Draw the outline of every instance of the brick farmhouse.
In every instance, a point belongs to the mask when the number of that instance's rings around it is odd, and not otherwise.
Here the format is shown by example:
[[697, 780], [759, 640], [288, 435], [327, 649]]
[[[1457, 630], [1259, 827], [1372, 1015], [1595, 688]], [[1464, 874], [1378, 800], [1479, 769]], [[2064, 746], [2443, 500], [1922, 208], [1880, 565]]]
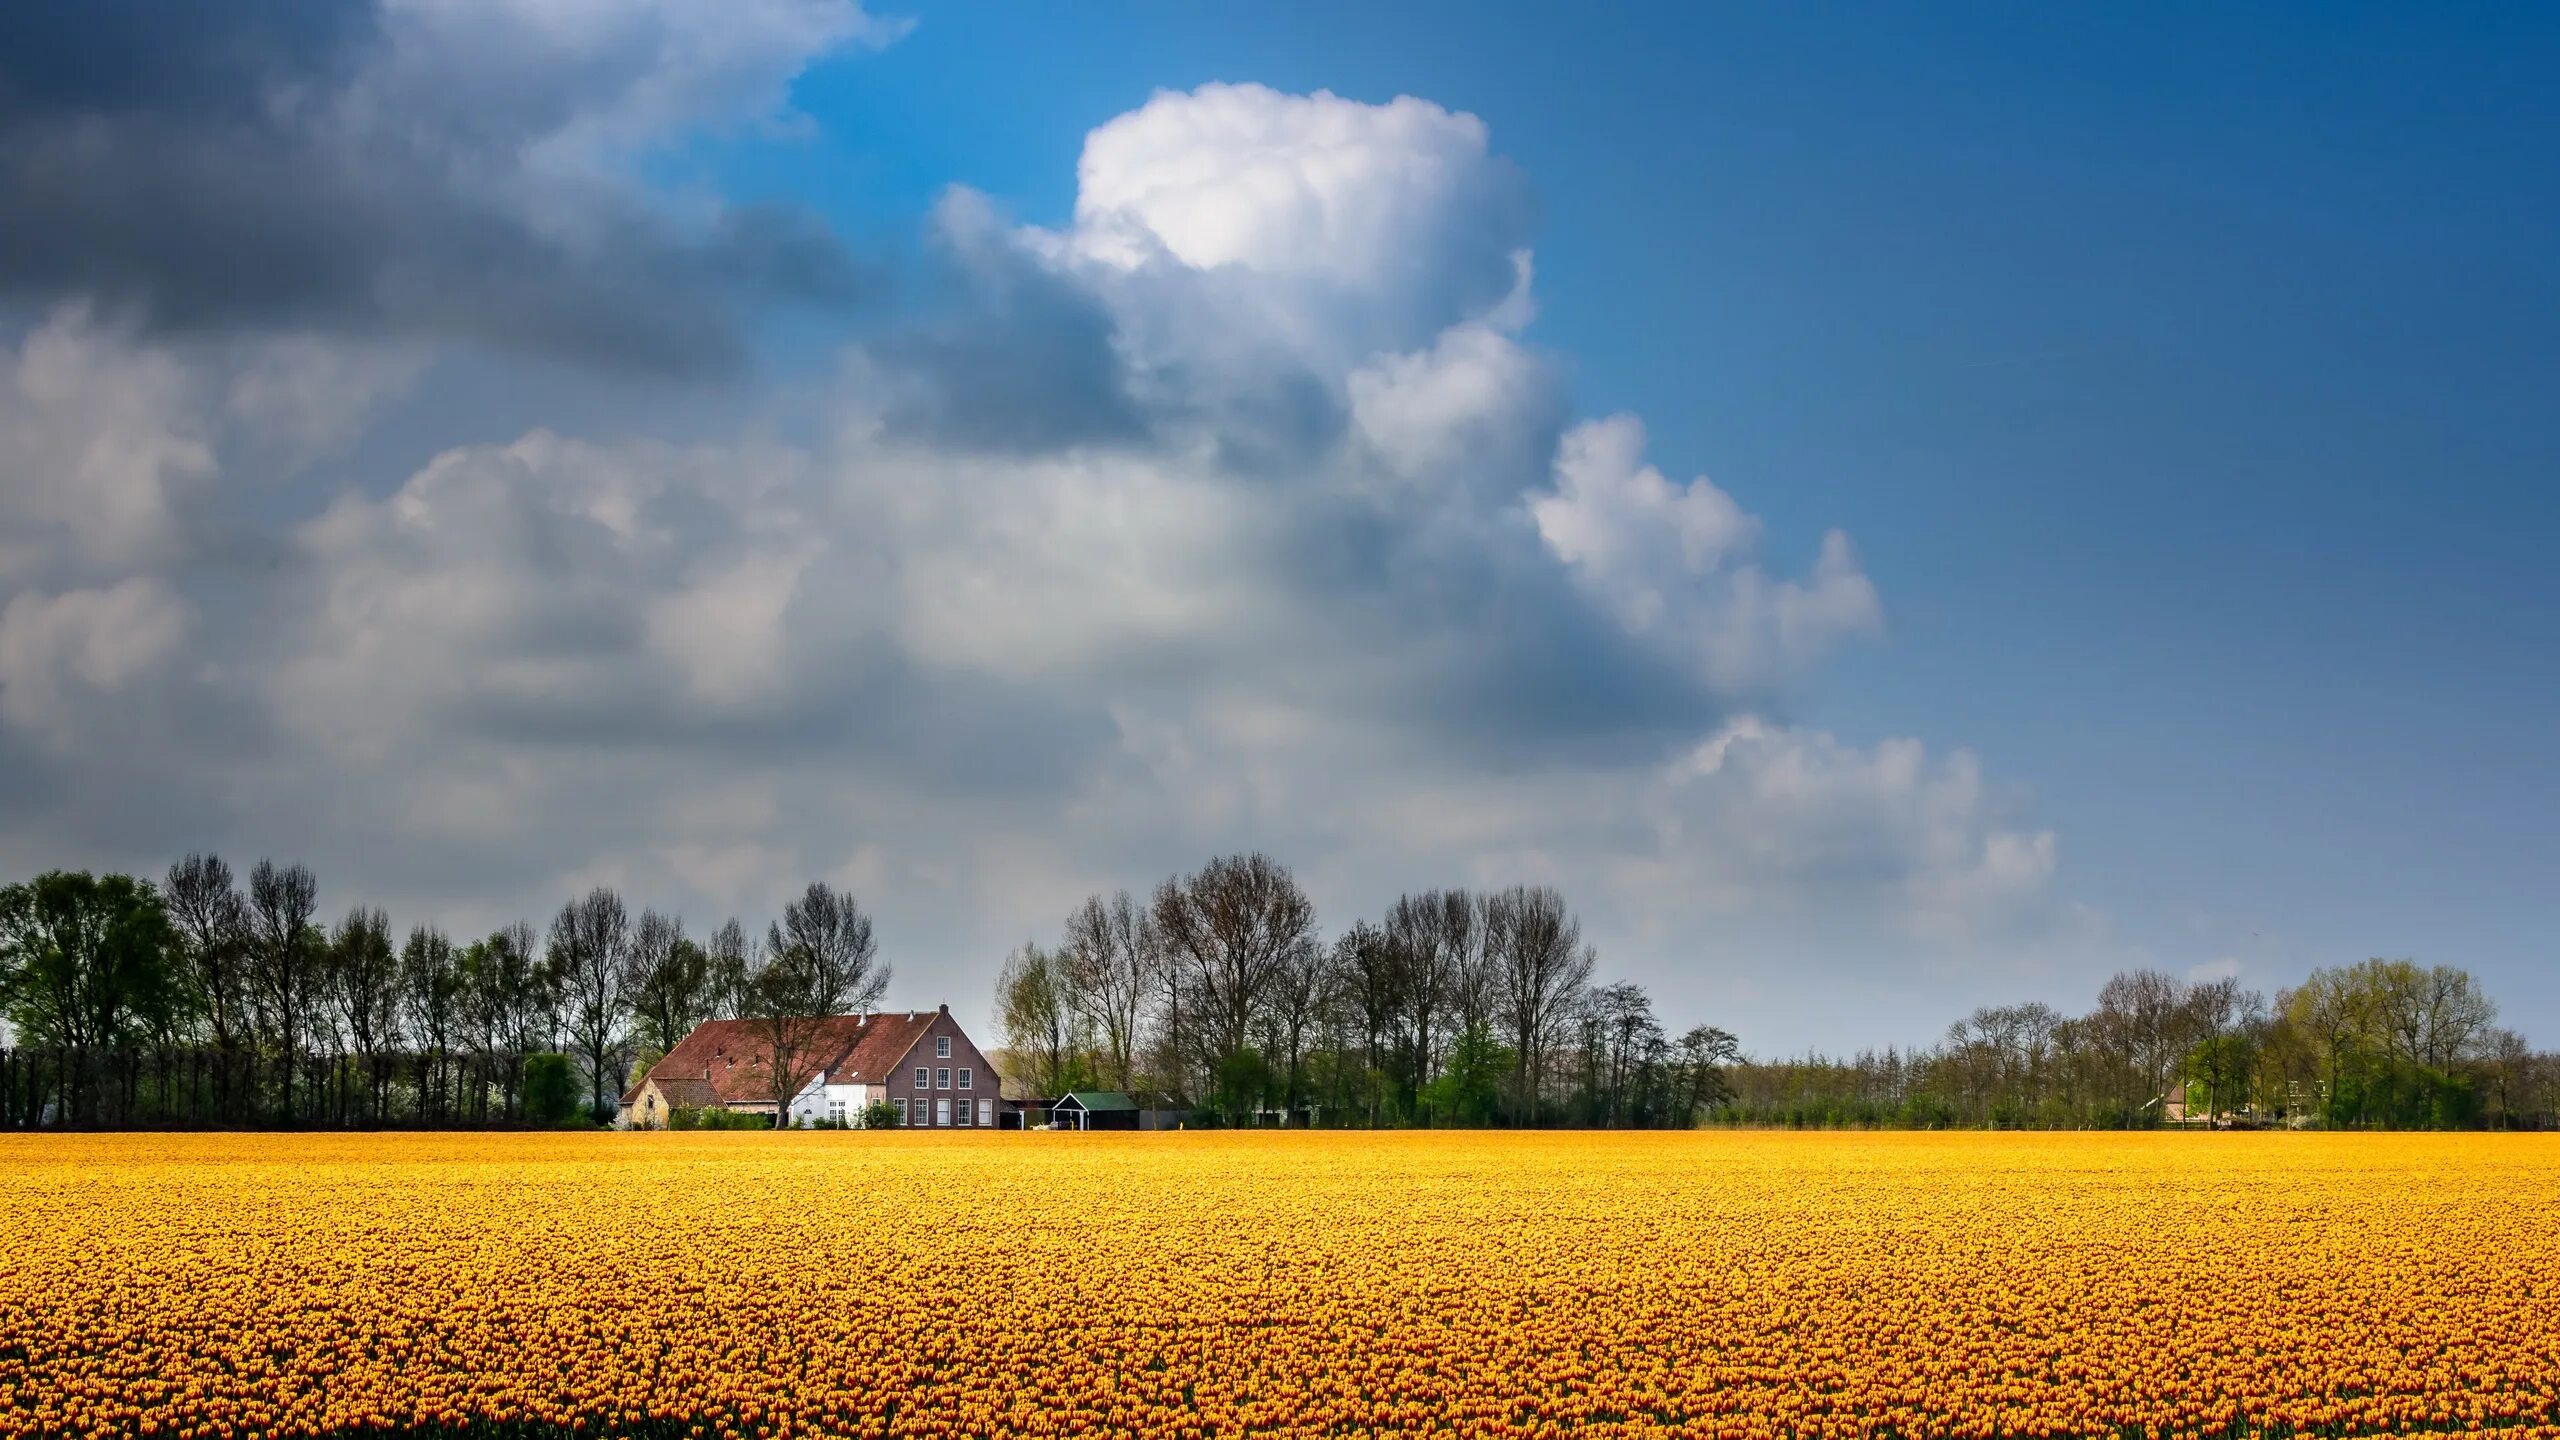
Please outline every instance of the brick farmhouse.
[[[800, 1061], [805, 1068], [788, 1104], [791, 1122], [863, 1125], [871, 1106], [886, 1102], [902, 1125], [926, 1128], [994, 1128], [1015, 1114], [1015, 1107], [1001, 1098], [999, 1074], [951, 1016], [947, 1005], [930, 1012], [877, 1012], [821, 1019]], [[629, 1128], [663, 1128], [674, 1109], [720, 1108], [772, 1117], [775, 1108], [768, 1038], [755, 1021], [716, 1020], [703, 1023], [663, 1057], [621, 1098], [619, 1122]]]

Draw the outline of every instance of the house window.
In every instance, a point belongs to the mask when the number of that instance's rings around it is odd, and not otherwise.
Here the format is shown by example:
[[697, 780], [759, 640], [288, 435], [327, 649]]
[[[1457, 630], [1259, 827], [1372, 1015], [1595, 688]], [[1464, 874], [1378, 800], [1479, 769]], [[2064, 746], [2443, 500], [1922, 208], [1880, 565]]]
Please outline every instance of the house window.
[[892, 1101], [897, 1118], [897, 1123], [901, 1126], [905, 1126], [908, 1122], [908, 1100], [904, 1097], [897, 1097]]
[[982, 1127], [991, 1127], [995, 1124], [992, 1099], [982, 1098], [977, 1101], [977, 1124]]
[[915, 1088], [928, 1091], [931, 1087], [931, 1077], [929, 1067], [918, 1066], [915, 1072]]
[[935, 1074], [935, 1089], [946, 1090], [952, 1088], [952, 1076], [950, 1067], [937, 1067]]
[[946, 1059], [951, 1057], [951, 1038], [947, 1035], [941, 1035], [936, 1037], [935, 1057], [939, 1059]]
[[957, 1074], [957, 1089], [965, 1091], [973, 1089], [973, 1071], [971, 1067], [959, 1067]]
[[948, 1127], [951, 1123], [951, 1108], [949, 1099], [938, 1099], [935, 1103], [935, 1125]]
[[971, 1123], [971, 1108], [967, 1100], [963, 1099], [958, 1104], [955, 1111], [954, 1124], [961, 1127], [968, 1127]]
[[843, 1100], [831, 1100], [828, 1104], [828, 1117], [831, 1124], [841, 1127], [847, 1122], [847, 1106]]

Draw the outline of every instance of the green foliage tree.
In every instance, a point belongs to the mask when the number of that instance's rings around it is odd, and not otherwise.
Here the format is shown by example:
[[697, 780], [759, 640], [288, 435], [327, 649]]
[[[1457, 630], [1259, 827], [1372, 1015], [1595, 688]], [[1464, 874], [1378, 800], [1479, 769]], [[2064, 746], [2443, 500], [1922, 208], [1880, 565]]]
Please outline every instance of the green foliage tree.
[[1499, 1118], [1505, 1082], [1512, 1074], [1515, 1056], [1510, 1048], [1500, 1043], [1488, 1028], [1480, 1025], [1466, 1028], [1451, 1043], [1442, 1073], [1424, 1090], [1424, 1103], [1435, 1122], [1468, 1126], [1490, 1126]]
[[1069, 998], [1073, 982], [1059, 955], [1028, 942], [1009, 955], [1000, 970], [996, 990], [997, 1019], [1017, 1077], [1035, 1095], [1054, 1096], [1093, 1084], [1093, 1046], [1089, 1023]]
[[105, 1051], [136, 1039], [145, 1017], [181, 1004], [184, 983], [174, 934], [154, 886], [127, 875], [53, 871], [0, 890], [0, 993], [12, 1021], [28, 1039], [61, 1052], [57, 1076], [59, 1113], [64, 1120], [94, 1123], [99, 1117], [99, 1066]]
[[1248, 1046], [1241, 1046], [1224, 1055], [1212, 1072], [1213, 1088], [1208, 1100], [1210, 1109], [1226, 1124], [1247, 1123], [1272, 1095], [1278, 1076], [1258, 1051]]
[[557, 1052], [541, 1052], [527, 1057], [524, 1069], [524, 1110], [527, 1121], [538, 1126], [555, 1127], [565, 1125], [578, 1118], [580, 1111], [579, 1080], [575, 1063], [569, 1055]]

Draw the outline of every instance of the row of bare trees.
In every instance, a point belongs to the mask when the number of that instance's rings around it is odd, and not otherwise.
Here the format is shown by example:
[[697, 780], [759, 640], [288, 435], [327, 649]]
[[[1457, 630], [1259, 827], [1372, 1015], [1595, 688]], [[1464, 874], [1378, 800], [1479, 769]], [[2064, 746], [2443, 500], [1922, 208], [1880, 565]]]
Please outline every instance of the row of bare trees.
[[998, 979], [996, 1012], [1020, 1082], [1042, 1095], [1093, 1085], [1225, 1116], [1336, 1124], [1483, 1123], [1687, 1124], [1722, 1096], [1721, 1067], [1735, 1055], [1732, 1036], [1704, 1025], [1670, 1038], [1638, 986], [1593, 984], [1596, 956], [1562, 896], [1550, 887], [1516, 886], [1483, 894], [1447, 889], [1400, 897], [1380, 919], [1359, 921], [1327, 942], [1318, 932], [1314, 908], [1286, 868], [1263, 854], [1215, 858], [1197, 872], [1168, 878], [1144, 901], [1128, 892], [1091, 897], [1068, 916], [1055, 945], [1025, 944], [1009, 957]]
[[1952, 1025], [1936, 1047], [1739, 1064], [1730, 1071], [1736, 1094], [1727, 1115], [1757, 1123], [2078, 1127], [2149, 1126], [2180, 1117], [2185, 1123], [2314, 1124], [2335, 1127], [2551, 1127], [2560, 1124], [2560, 1056], [2534, 1051], [2519, 1033], [2497, 1026], [2495, 1005], [2473, 976], [2459, 968], [2377, 959], [2316, 971], [2272, 1000], [2228, 977], [2190, 981], [2155, 970], [2113, 976], [2088, 1013], [2070, 1016], [2040, 1002], [1984, 1007]]
[[544, 934], [520, 922], [461, 943], [429, 924], [398, 938], [384, 910], [359, 904], [325, 927], [310, 869], [261, 859], [242, 882], [218, 855], [184, 857], [158, 885], [128, 876], [55, 871], [0, 890], [0, 1003], [16, 1042], [0, 1054], [0, 1124], [503, 1124], [524, 1122], [527, 1062], [542, 1053], [574, 1055], [593, 1117], [607, 1113], [635, 1063], [663, 1054], [706, 1018], [747, 1018], [786, 1060], [808, 1047], [812, 1018], [875, 1004], [888, 979], [867, 917], [851, 896], [813, 884], [757, 937], [734, 918], [697, 942], [679, 918], [644, 909], [634, 915], [616, 891], [599, 887], [564, 904]]

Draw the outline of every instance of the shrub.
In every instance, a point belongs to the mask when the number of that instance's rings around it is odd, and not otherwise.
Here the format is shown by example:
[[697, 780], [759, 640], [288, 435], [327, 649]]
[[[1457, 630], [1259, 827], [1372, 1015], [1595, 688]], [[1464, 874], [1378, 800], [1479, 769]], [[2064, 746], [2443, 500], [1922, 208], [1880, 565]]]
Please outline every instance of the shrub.
[[772, 1122], [766, 1117], [752, 1113], [733, 1111], [718, 1105], [693, 1108], [676, 1108], [669, 1112], [669, 1128], [680, 1130], [758, 1130], [772, 1128]]

